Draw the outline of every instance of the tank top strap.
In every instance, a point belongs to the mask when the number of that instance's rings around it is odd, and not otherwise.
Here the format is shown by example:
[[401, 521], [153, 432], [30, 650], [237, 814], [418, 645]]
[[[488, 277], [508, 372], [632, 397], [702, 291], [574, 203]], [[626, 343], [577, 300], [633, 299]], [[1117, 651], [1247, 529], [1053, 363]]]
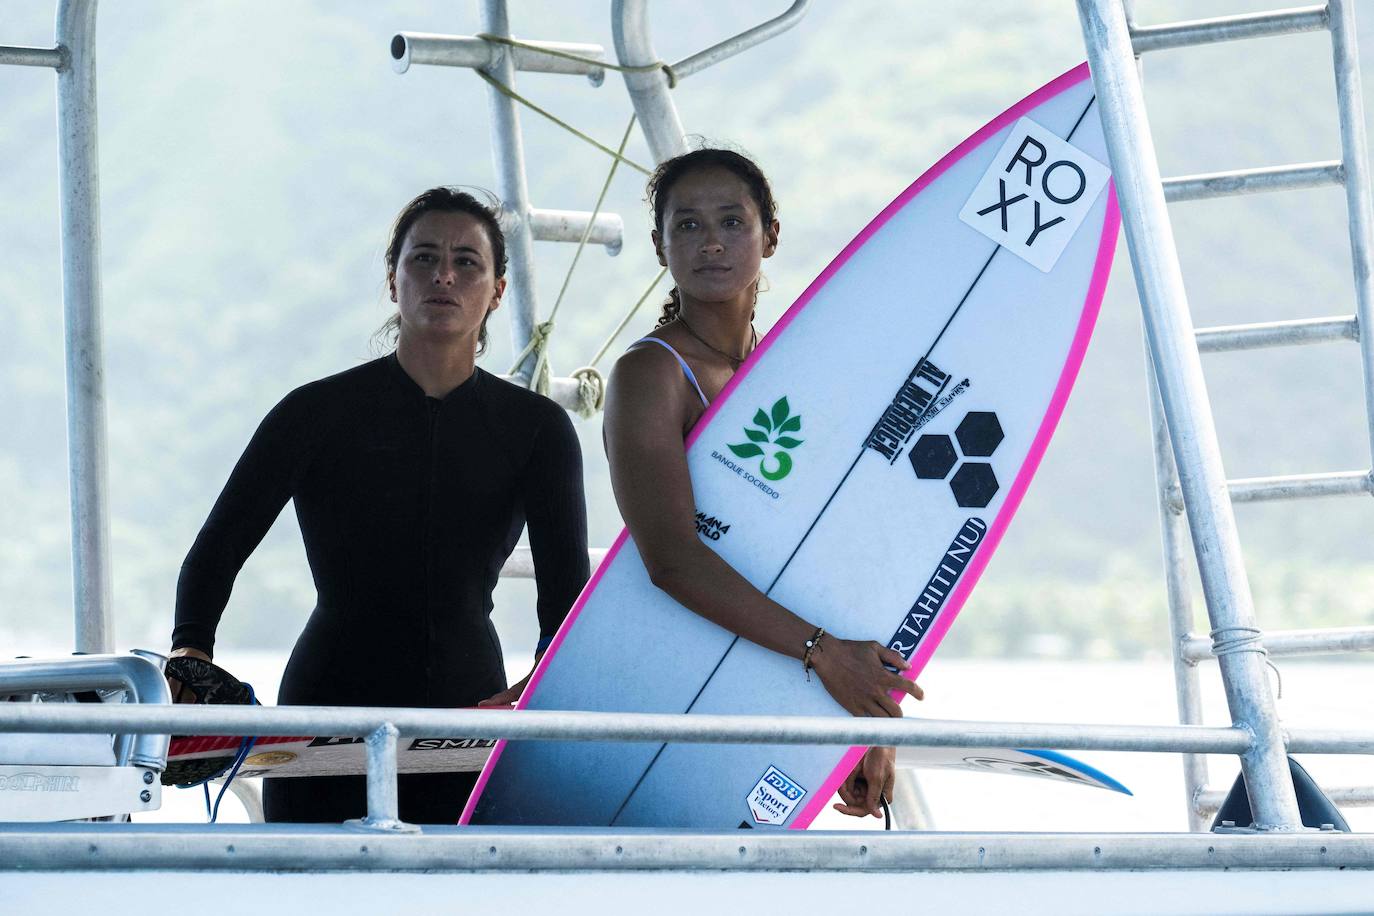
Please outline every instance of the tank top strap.
[[657, 344], [667, 350], [678, 362], [686, 378], [693, 386], [701, 400], [703, 406], [709, 406], [709, 402], [701, 388], [693, 372], [683, 357], [668, 343], [658, 338], [646, 336], [632, 343], [629, 348], [633, 348], [644, 343], [652, 343]]

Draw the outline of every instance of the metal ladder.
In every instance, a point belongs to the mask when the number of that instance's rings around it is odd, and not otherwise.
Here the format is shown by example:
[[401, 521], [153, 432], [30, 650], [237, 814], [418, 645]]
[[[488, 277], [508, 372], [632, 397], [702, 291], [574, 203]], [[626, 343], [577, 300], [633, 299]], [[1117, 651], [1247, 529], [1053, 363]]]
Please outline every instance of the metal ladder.
[[[1286, 744], [1265, 674], [1266, 653], [1273, 656], [1374, 650], [1373, 627], [1259, 632], [1233, 517], [1233, 503], [1373, 493], [1371, 470], [1228, 480], [1224, 476], [1199, 354], [1352, 339], [1359, 343], [1372, 454], [1374, 450], [1374, 334], [1361, 334], [1374, 318], [1374, 231], [1353, 0], [1272, 12], [1144, 27], [1135, 25], [1131, 0], [1077, 0], [1110, 152], [1146, 328], [1156, 469], [1179, 716], [1183, 724], [1202, 724], [1198, 662], [1217, 658], [1233, 722], [1256, 733], [1255, 750], [1241, 759], [1256, 823], [1262, 829], [1301, 829], [1286, 761]], [[1139, 57], [1144, 52], [1321, 30], [1331, 31], [1343, 159], [1336, 161], [1161, 179], [1142, 96]], [[1165, 203], [1334, 185], [1345, 186], [1357, 301], [1355, 315], [1197, 329], [1193, 328]], [[1205, 756], [1187, 753], [1183, 760], [1190, 830], [1203, 830], [1225, 793], [1209, 787]], [[1195, 634], [1185, 545], [1190, 533], [1211, 623], [1211, 637]], [[1337, 804], [1374, 804], [1374, 787], [1327, 790]]]
[[[488, 87], [492, 145], [509, 258], [511, 334], [515, 353], [524, 351], [539, 323], [535, 284], [533, 241], [539, 240], [579, 242], [593, 216], [590, 212], [542, 210], [530, 205], [517, 103], [493, 87]], [[530, 47], [509, 47], [474, 36], [450, 36], [402, 32], [390, 43], [394, 70], [403, 74], [413, 63], [478, 69], [513, 89], [516, 70], [585, 75], [595, 87], [603, 83], [606, 68], [541, 52], [540, 48], [601, 60], [605, 50], [598, 45], [525, 40]], [[668, 74], [662, 70], [627, 71], [622, 74], [641, 129], [656, 163], [687, 151], [685, 136], [671, 93]], [[671, 65], [673, 76], [680, 80], [746, 50], [795, 26], [805, 14], [811, 0], [793, 0], [788, 9], [774, 18]], [[649, 36], [648, 0], [614, 0], [611, 12], [617, 60], [626, 67], [660, 63]], [[611, 255], [620, 252], [624, 223], [618, 214], [597, 214], [587, 242], [604, 245]], [[511, 38], [507, 0], [481, 0], [482, 32], [500, 38]], [[566, 408], [578, 403], [579, 381], [572, 378], [553, 378], [548, 395]], [[530, 356], [517, 370], [518, 382], [527, 384], [534, 361]]]

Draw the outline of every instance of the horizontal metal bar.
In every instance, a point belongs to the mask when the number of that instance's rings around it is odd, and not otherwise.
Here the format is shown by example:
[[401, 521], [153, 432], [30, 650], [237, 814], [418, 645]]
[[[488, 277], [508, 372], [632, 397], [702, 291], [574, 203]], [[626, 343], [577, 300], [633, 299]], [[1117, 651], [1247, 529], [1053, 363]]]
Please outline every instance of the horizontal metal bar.
[[395, 872], [536, 871], [691, 871], [888, 872], [894, 882], [904, 873], [943, 871], [1207, 871], [1221, 881], [1228, 870], [1281, 869], [1374, 869], [1374, 836], [1328, 832], [1242, 835], [1213, 834], [1111, 834], [774, 831], [724, 832], [549, 828], [536, 831], [494, 828], [425, 826], [421, 835], [375, 835], [330, 825], [257, 824], [189, 825], [127, 824], [53, 824], [37, 826], [0, 825], [0, 872], [79, 870], [278, 870]]
[[[74, 656], [57, 659], [18, 659], [0, 664], [0, 697], [46, 692], [95, 690], [114, 688], [125, 690], [132, 703], [148, 708], [159, 708], [171, 702], [170, 690], [159, 663], [141, 653], [137, 655], [94, 655]], [[169, 744], [168, 735], [145, 732], [130, 741], [125, 730], [115, 746], [115, 761], [162, 770]], [[0, 706], [33, 705], [66, 705], [1, 703]], [[0, 754], [0, 763], [6, 762]]]
[[[592, 215], [589, 211], [578, 211], [543, 209], [532, 209], [527, 216], [534, 239], [542, 241], [580, 242]], [[624, 229], [623, 220], [619, 214], [602, 212], [597, 214], [587, 241], [591, 244], [602, 245], [611, 256], [618, 255], [622, 249]], [[508, 220], [509, 216], [503, 213], [503, 218]]]
[[672, 66], [673, 72], [678, 79], [684, 78], [740, 53], [795, 26], [806, 13], [810, 0], [794, 0], [791, 6], [782, 14], [774, 18], [682, 60]]
[[[1266, 631], [1263, 635], [1263, 645], [1271, 656], [1300, 656], [1374, 651], [1374, 625], [1361, 627]], [[1180, 642], [1180, 655], [1186, 662], [1193, 663], [1213, 658], [1212, 640], [1208, 637], [1191, 634]]]
[[1131, 30], [1131, 43], [1135, 54], [1139, 55], [1147, 52], [1238, 40], [1268, 37], [1330, 29], [1326, 5], [1319, 5], [1260, 13], [1221, 17], [1135, 28]]
[[[579, 410], [582, 406], [581, 383], [577, 378], [565, 377], [555, 377], [550, 379], [548, 397], [567, 410]], [[523, 387], [527, 387], [527, 379], [517, 375], [501, 375], [502, 379]]]
[[10, 46], [0, 46], [0, 65], [36, 67], [44, 67], [60, 70], [68, 65], [68, 56], [64, 48], [45, 48]]
[[1354, 471], [1321, 474], [1263, 477], [1229, 480], [1227, 484], [1233, 502], [1254, 502], [1323, 497], [1355, 495], [1364, 495], [1374, 492], [1374, 482], [1369, 471]]
[[1200, 328], [1195, 332], [1200, 352], [1222, 352], [1340, 341], [1355, 341], [1360, 337], [1357, 319], [1353, 316], [1305, 319]]
[[[1374, 786], [1361, 786], [1357, 787], [1323, 787], [1322, 791], [1328, 799], [1339, 807], [1365, 807], [1374, 806]], [[1208, 789], [1198, 794], [1196, 805], [1197, 810], [1204, 815], [1211, 815], [1218, 811], [1228, 792], [1220, 790]]]
[[[500, 573], [501, 578], [533, 579], [535, 574], [534, 563], [531, 548], [522, 546], [515, 548], [511, 555], [506, 561]], [[588, 553], [590, 566], [594, 569], [604, 560], [607, 553], [607, 548], [589, 548]]]
[[1353, 753], [1366, 754], [1374, 754], [1374, 731], [1369, 730], [1341, 729], [1291, 728], [1287, 730], [1287, 749], [1289, 753], [1335, 754]]
[[472, 36], [457, 36], [423, 33], [399, 33], [392, 38], [390, 48], [393, 70], [403, 74], [413, 65], [446, 66], [485, 69], [494, 65], [503, 53], [510, 52], [516, 69], [522, 71], [586, 75], [598, 86], [604, 79], [605, 69], [585, 62], [541, 52], [542, 48], [586, 58], [605, 59], [605, 49], [597, 44], [521, 40], [537, 48], [510, 47]]
[[1207, 173], [1163, 179], [1166, 202], [1176, 202], [1344, 185], [1344, 167], [1338, 160], [1294, 165]]
[[[1244, 503], [1345, 496], [1362, 496], [1374, 492], [1374, 476], [1369, 470], [1305, 475], [1288, 475], [1227, 480], [1232, 503]], [[1180, 488], [1170, 488], [1167, 498], [1169, 510], [1179, 515], [1185, 510]]]
[[[582, 712], [325, 707], [150, 706], [44, 703], [0, 703], [0, 732], [220, 734], [365, 736], [390, 721], [404, 737], [463, 735], [482, 738], [699, 743], [1009, 747], [1049, 747], [1059, 749], [1163, 752], [1242, 753], [1249, 747], [1250, 733], [1239, 728], [1175, 725], [1116, 725], [977, 722], [958, 720], [647, 714]], [[1367, 741], [1358, 735], [1354, 743], [1374, 745], [1374, 732]]]

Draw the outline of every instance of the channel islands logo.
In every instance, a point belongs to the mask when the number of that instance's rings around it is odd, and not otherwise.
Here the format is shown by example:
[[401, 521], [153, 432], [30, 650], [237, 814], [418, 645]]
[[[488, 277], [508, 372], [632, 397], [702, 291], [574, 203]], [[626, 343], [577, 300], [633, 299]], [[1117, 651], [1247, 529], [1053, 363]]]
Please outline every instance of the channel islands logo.
[[[779, 481], [786, 477], [792, 469], [793, 463], [789, 450], [800, 446], [804, 442], [788, 434], [801, 431], [801, 418], [797, 415], [789, 416], [790, 408], [785, 395], [776, 401], [769, 412], [758, 409], [753, 419], [753, 425], [745, 427], [744, 432], [749, 441], [741, 444], [729, 444], [729, 448], [737, 457], [744, 458], [763, 456], [760, 465], [760, 473], [770, 481]], [[770, 461], [775, 463], [770, 470]]]

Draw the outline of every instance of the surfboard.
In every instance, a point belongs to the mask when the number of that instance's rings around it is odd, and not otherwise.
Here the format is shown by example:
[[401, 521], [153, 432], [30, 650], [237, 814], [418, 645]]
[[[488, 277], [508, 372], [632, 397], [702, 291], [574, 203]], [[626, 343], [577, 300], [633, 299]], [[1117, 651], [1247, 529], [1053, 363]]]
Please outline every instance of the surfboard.
[[[903, 748], [898, 756], [900, 766], [1033, 776], [1071, 784], [1131, 794], [1125, 786], [1099, 770], [1060, 752], [1041, 750], [940, 747], [936, 748]], [[365, 775], [367, 766], [364, 739], [339, 737], [264, 737], [257, 740], [241, 766], [236, 778]], [[397, 749], [397, 773], [476, 772], [484, 765], [496, 740], [461, 736], [403, 738]], [[181, 737], [172, 739], [167, 758], [171, 784], [192, 782], [197, 774], [218, 772], [234, 760], [242, 740], [237, 737]]]
[[[967, 600], [1020, 503], [1063, 411], [1092, 332], [1116, 245], [1119, 218], [1087, 64], [1062, 75], [998, 116], [930, 168], [878, 215], [822, 272], [770, 331], [695, 427], [686, 446], [701, 537], [760, 590], [833, 635], [881, 641], [904, 654], [917, 677]], [[817, 816], [864, 750], [859, 748], [595, 742], [498, 742], [461, 817], [461, 823], [732, 828], [739, 826], [804, 828]], [[845, 715], [816, 678], [807, 679], [797, 660], [762, 649], [690, 612], [651, 584], [632, 540], [623, 531], [568, 615], [520, 702], [520, 708], [704, 714]]]

